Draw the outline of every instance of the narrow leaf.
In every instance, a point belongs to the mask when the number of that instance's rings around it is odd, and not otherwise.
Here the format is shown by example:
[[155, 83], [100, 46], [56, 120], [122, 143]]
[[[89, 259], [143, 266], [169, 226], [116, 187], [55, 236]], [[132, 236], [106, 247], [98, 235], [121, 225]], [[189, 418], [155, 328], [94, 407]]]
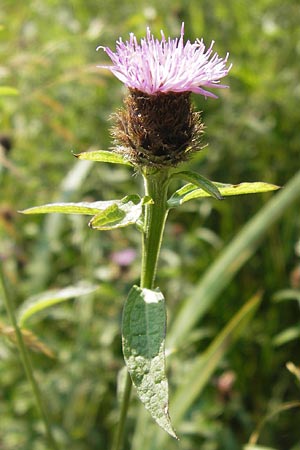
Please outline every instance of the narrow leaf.
[[[275, 185], [267, 183], [261, 182], [249, 182], [241, 183], [236, 185], [214, 182], [215, 187], [217, 187], [222, 197], [238, 195], [260, 193], [271, 191], [279, 189], [279, 187]], [[168, 201], [169, 208], [173, 208], [179, 206], [187, 201], [199, 198], [208, 197], [211, 195], [204, 190], [196, 186], [192, 183], [189, 183], [178, 190], [172, 195]]]
[[121, 200], [122, 201], [115, 202], [107, 208], [99, 213], [93, 217], [89, 223], [89, 226], [94, 229], [101, 230], [108, 230], [127, 226], [136, 223], [140, 217], [142, 213], [142, 207], [144, 203], [143, 199], [136, 195], [130, 195]]
[[24, 214], [43, 214], [52, 213], [75, 214], [94, 215], [107, 208], [118, 201], [100, 201], [98, 202], [94, 202], [64, 203], [57, 203], [47, 204], [26, 209], [20, 212]]
[[66, 288], [55, 290], [49, 290], [32, 297], [28, 298], [21, 306], [18, 313], [18, 322], [21, 327], [23, 327], [30, 317], [37, 313], [46, 309], [56, 304], [58, 304], [70, 299], [95, 292], [98, 286], [91, 285], [87, 286], [81, 285], [83, 286], [78, 286], [70, 286]]
[[177, 172], [172, 175], [172, 178], [178, 178], [183, 179], [196, 186], [199, 187], [209, 195], [219, 200], [223, 198], [216, 184], [215, 184], [206, 178], [199, 174], [191, 171], [184, 171], [180, 172]]
[[157, 424], [173, 437], [177, 438], [176, 434], [172, 427], [168, 412], [168, 383], [165, 371], [165, 350], [166, 316], [165, 300], [162, 294], [158, 289], [152, 290], [133, 286], [126, 301], [123, 312], [122, 331], [123, 350], [125, 361], [133, 383], [136, 388], [138, 396]]
[[116, 164], [121, 164], [130, 166], [133, 165], [122, 156], [122, 155], [115, 153], [111, 151], [100, 150], [97, 150], [93, 151], [83, 152], [78, 154], [74, 154], [75, 157], [82, 160], [88, 160], [98, 162], [104, 162]]

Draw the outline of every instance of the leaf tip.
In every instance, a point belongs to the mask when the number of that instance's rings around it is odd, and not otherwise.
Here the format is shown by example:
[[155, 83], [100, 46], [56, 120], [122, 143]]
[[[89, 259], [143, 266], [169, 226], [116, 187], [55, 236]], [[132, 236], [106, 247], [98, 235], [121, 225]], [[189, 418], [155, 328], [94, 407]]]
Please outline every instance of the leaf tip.
[[30, 214], [30, 209], [32, 208], [27, 208], [23, 210], [17, 210], [17, 213], [27, 215], [25, 214]]

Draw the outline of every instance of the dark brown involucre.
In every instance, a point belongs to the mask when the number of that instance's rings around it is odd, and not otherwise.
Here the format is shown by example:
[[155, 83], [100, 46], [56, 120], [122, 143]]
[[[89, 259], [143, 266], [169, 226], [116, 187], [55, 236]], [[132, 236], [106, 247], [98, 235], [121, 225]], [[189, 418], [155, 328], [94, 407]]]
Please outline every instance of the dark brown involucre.
[[204, 131], [199, 112], [194, 112], [189, 93], [161, 93], [150, 95], [130, 88], [128, 96], [124, 100], [125, 106], [113, 115], [114, 124], [112, 131], [115, 146], [114, 151], [121, 153], [132, 163], [141, 168], [147, 166], [160, 168], [177, 166], [181, 162], [186, 161], [192, 153], [201, 149], [201, 136]]

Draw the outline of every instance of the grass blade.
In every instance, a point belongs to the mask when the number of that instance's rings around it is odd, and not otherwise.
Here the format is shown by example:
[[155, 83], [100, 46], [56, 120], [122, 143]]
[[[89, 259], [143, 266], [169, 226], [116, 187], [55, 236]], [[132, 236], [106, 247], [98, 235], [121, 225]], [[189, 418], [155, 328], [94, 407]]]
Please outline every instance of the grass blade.
[[192, 295], [184, 302], [182, 307], [178, 314], [175, 318], [169, 332], [167, 342], [169, 347], [176, 347], [183, 341], [194, 326], [205, 313], [223, 290], [233, 278], [238, 271], [253, 254], [258, 246], [261, 239], [268, 231], [273, 223], [274, 223], [283, 215], [287, 208], [300, 198], [300, 170], [282, 190], [267, 203], [243, 228], [239, 233], [228, 245], [207, 271], [194, 288]]

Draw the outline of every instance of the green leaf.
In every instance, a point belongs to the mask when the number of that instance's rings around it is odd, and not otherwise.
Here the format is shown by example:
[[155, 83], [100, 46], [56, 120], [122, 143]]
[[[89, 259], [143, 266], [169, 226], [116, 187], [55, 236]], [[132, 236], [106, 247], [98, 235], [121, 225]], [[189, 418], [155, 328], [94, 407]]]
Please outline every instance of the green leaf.
[[54, 290], [49, 290], [32, 297], [28, 298], [21, 306], [18, 313], [18, 322], [21, 328], [23, 327], [30, 317], [39, 312], [54, 305], [76, 297], [89, 294], [94, 292], [97, 290], [97, 286], [93, 285], [79, 285], [77, 286], [70, 286], [66, 288]]
[[94, 202], [64, 203], [57, 203], [47, 204], [26, 209], [20, 212], [24, 214], [43, 214], [52, 213], [75, 214], [94, 215], [107, 208], [117, 201], [100, 201], [98, 202]]
[[142, 213], [142, 207], [145, 201], [145, 200], [136, 195], [131, 195], [126, 197], [120, 201], [114, 203], [93, 217], [89, 223], [90, 227], [97, 230], [108, 230], [116, 228], [124, 227], [136, 223], [140, 217]]
[[89, 226], [94, 229], [101, 230], [106, 230], [123, 227], [136, 223], [142, 214], [142, 208], [144, 204], [153, 202], [151, 198], [147, 196], [141, 199], [138, 195], [129, 195], [120, 200], [90, 202], [70, 203], [55, 203], [29, 208], [20, 212], [24, 214], [36, 214], [55, 213], [92, 215], [94, 216], [89, 223]]
[[183, 179], [194, 185], [199, 187], [205, 191], [208, 195], [213, 197], [216, 199], [220, 200], [223, 198], [217, 186], [212, 182], [201, 175], [197, 173], [190, 171], [183, 171], [181, 172], [177, 172], [172, 175], [172, 178], [178, 178]]
[[[229, 196], [248, 194], [261, 193], [276, 190], [280, 188], [275, 185], [267, 183], [261, 182], [246, 182], [235, 185], [212, 182], [218, 189], [222, 197]], [[173, 208], [179, 206], [187, 201], [199, 198], [208, 197], [211, 195], [201, 188], [199, 189], [195, 184], [189, 183], [178, 190], [172, 195], [168, 201], [169, 208]]]
[[172, 427], [168, 412], [168, 384], [165, 371], [165, 350], [166, 316], [165, 300], [159, 289], [153, 290], [133, 286], [129, 294], [124, 307], [122, 324], [123, 350], [125, 361], [133, 383], [136, 388], [138, 396], [157, 424], [173, 437], [177, 438], [176, 434]]
[[19, 91], [15, 88], [8, 86], [0, 86], [0, 96], [15, 96], [19, 94]]
[[95, 150], [97, 151], [93, 151], [83, 152], [78, 154], [74, 154], [74, 156], [82, 160], [87, 160], [100, 162], [104, 162], [117, 164], [121, 164], [131, 166], [133, 165], [121, 155], [113, 152], [111, 151], [99, 150]]

